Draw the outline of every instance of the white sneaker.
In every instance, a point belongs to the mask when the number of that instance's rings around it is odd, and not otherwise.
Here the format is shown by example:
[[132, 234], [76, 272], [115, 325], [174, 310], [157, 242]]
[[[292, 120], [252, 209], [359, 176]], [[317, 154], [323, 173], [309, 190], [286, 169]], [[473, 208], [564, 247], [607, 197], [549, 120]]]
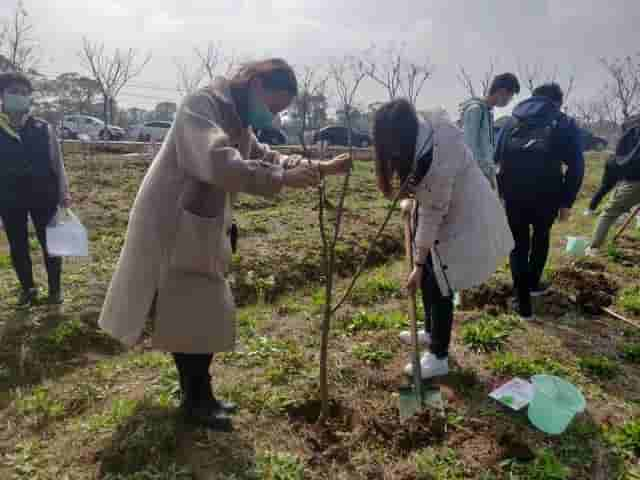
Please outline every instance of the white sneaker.
[[[422, 346], [429, 346], [432, 342], [430, 334], [423, 329], [418, 330], [418, 344]], [[403, 331], [399, 334], [399, 340], [403, 343], [407, 345], [412, 345], [411, 332], [407, 330]]]
[[[448, 358], [439, 359], [434, 355], [430, 353], [425, 353], [420, 361], [421, 367], [421, 373], [422, 379], [429, 379], [435, 377], [447, 375], [449, 373]], [[404, 369], [404, 373], [409, 376], [413, 376], [413, 364], [409, 363]]]

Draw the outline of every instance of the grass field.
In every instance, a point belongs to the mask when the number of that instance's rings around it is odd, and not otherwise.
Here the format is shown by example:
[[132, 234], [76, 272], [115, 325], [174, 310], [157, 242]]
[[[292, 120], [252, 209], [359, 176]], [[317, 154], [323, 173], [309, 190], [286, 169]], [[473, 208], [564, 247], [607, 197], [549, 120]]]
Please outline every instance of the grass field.
[[[447, 401], [442, 411], [428, 412], [407, 426], [399, 423], [395, 391], [407, 381], [401, 373], [409, 355], [396, 336], [407, 323], [406, 306], [401, 287], [405, 274], [399, 216], [390, 225], [350, 303], [337, 315], [331, 339], [331, 390], [334, 401], [332, 420], [324, 428], [316, 427], [321, 296], [320, 242], [317, 224], [317, 192], [289, 193], [273, 201], [241, 196], [236, 212], [241, 231], [240, 250], [234, 259], [233, 288], [239, 303], [239, 344], [236, 352], [217, 356], [213, 369], [216, 392], [241, 404], [234, 434], [223, 434], [185, 428], [177, 418], [177, 373], [168, 355], [151, 350], [148, 341], [126, 352], [96, 328], [97, 315], [123, 241], [130, 207], [147, 165], [108, 155], [86, 165], [79, 156], [67, 160], [77, 211], [90, 230], [92, 261], [65, 265], [66, 304], [60, 308], [41, 306], [25, 312], [14, 308], [16, 283], [4, 238], [0, 239], [0, 387], [0, 479], [108, 479], [112, 480], [261, 479], [534, 479], [640, 479], [640, 330], [597, 312], [605, 304], [634, 320], [640, 321], [639, 234], [633, 229], [601, 258], [574, 261], [563, 254], [566, 234], [589, 234], [595, 220], [581, 215], [600, 178], [603, 155], [588, 157], [588, 177], [571, 221], [554, 228], [552, 259], [546, 274], [558, 288], [536, 306], [539, 321], [525, 324], [509, 314], [509, 268], [503, 267], [486, 287], [469, 292], [466, 308], [458, 312], [451, 354], [453, 373], [437, 383]], [[543, 372], [561, 375], [582, 388], [589, 407], [562, 437], [547, 437], [530, 426], [525, 414], [507, 411], [486, 396], [512, 375], [526, 377]], [[388, 206], [375, 189], [371, 162], [358, 163], [345, 217], [346, 234], [338, 255], [339, 289], [343, 289]], [[37, 265], [37, 277], [44, 284], [43, 268]]]

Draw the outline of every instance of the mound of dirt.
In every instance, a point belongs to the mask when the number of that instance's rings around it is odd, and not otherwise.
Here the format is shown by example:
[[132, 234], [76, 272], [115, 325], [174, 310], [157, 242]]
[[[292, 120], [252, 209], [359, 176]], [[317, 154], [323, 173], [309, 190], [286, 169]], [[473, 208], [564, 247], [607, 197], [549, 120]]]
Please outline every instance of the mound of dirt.
[[397, 411], [386, 411], [366, 419], [361, 437], [365, 442], [374, 439], [404, 455], [416, 450], [421, 449], [443, 440], [445, 433], [445, 420], [440, 416], [435, 414], [430, 410], [426, 410], [401, 423]]
[[377, 443], [396, 452], [404, 457], [411, 452], [444, 440], [446, 420], [428, 409], [401, 423], [397, 408], [388, 408], [360, 413], [332, 401], [330, 416], [324, 424], [317, 423], [320, 413], [320, 401], [311, 400], [301, 404], [289, 407], [287, 411], [290, 422], [297, 426], [314, 453], [311, 462], [321, 464], [327, 460], [345, 463], [349, 462], [349, 453], [356, 445]]
[[568, 293], [574, 296], [577, 305], [583, 312], [595, 314], [600, 312], [601, 308], [608, 307], [613, 303], [619, 287], [615, 281], [607, 276], [602, 272], [595, 272], [568, 266], [554, 272], [553, 279], [555, 285], [557, 289]]
[[540, 314], [548, 315], [555, 318], [561, 317], [573, 308], [572, 302], [571, 302], [566, 293], [553, 290], [546, 295], [540, 298], [539, 306], [535, 307]]
[[469, 309], [477, 308], [486, 310], [491, 314], [501, 313], [510, 309], [509, 304], [513, 294], [513, 288], [505, 283], [492, 281], [475, 288], [464, 291], [464, 308]]

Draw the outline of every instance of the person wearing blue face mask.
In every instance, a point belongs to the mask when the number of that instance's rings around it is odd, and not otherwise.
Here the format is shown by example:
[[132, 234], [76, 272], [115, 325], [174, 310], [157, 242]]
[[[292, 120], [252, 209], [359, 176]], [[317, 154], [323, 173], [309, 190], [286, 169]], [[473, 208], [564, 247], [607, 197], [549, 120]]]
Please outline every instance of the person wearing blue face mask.
[[30, 114], [33, 89], [31, 82], [26, 76], [16, 73], [0, 74], [0, 98], [2, 102], [2, 110], [0, 114], [0, 215], [8, 240], [12, 263], [21, 286], [18, 306], [29, 306], [37, 299], [38, 291], [34, 282], [28, 235], [28, 216], [32, 219], [38, 239], [43, 251], [48, 278], [49, 294], [48, 301], [54, 305], [64, 302], [61, 287], [61, 259], [48, 256], [46, 245], [46, 226], [51, 221], [59, 207], [69, 207], [71, 202], [61, 151], [54, 129], [46, 122]]
[[235, 307], [225, 276], [232, 257], [232, 203], [237, 193], [274, 197], [285, 187], [301, 189], [318, 185], [321, 175], [346, 174], [351, 167], [350, 157], [345, 155], [323, 162], [282, 155], [257, 142], [253, 130], [270, 126], [275, 116], [289, 106], [298, 91], [297, 80], [291, 67], [282, 59], [270, 59], [246, 64], [230, 79], [220, 78], [186, 98], [177, 113], [174, 123], [142, 184], [133, 207], [123, 250], [108, 291], [99, 321], [101, 328], [126, 345], [132, 346], [140, 339], [147, 319], [153, 319], [152, 338], [154, 348], [172, 353], [178, 370], [182, 397], [181, 411], [187, 423], [225, 431], [232, 429], [230, 416], [237, 406], [218, 399], [213, 394], [209, 369], [214, 352], [233, 350], [235, 342]]

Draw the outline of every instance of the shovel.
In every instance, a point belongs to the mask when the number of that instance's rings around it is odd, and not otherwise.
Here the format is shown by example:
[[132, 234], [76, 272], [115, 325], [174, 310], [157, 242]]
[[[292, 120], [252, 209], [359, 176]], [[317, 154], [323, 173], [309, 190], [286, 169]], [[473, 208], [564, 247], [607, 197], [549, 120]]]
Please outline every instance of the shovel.
[[[400, 419], [404, 420], [413, 416], [424, 409], [425, 403], [424, 387], [422, 382], [418, 340], [416, 304], [415, 292], [409, 292], [409, 313], [411, 338], [413, 350], [412, 355], [412, 360], [413, 370], [412, 374], [413, 380], [413, 386], [402, 387], [399, 392], [400, 401], [399, 405]], [[410, 272], [413, 268], [413, 256], [411, 224], [411, 212], [412, 202], [408, 200], [401, 201], [401, 208], [404, 220], [404, 228], [405, 248], [408, 265]], [[429, 391], [431, 397], [433, 393], [439, 394], [439, 391], [433, 392]], [[433, 400], [426, 403], [432, 403]]]

